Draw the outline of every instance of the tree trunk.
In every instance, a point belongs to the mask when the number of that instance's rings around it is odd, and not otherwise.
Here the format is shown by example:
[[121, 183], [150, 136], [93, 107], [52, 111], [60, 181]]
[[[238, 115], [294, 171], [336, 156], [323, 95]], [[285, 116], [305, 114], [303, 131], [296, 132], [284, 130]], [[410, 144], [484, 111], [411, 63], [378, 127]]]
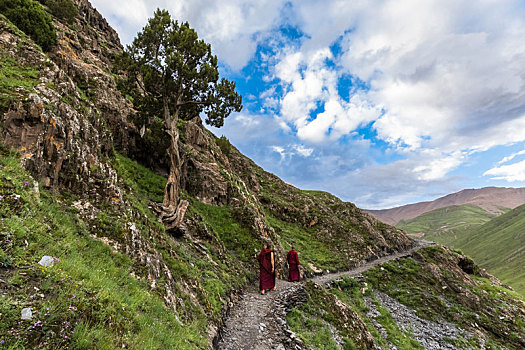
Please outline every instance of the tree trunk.
[[171, 141], [170, 146], [168, 152], [170, 159], [170, 171], [165, 189], [165, 194], [163, 202], [163, 207], [173, 207], [177, 206], [178, 202], [178, 194], [180, 183], [181, 170], [180, 157], [178, 147], [179, 134], [175, 124], [175, 130], [170, 130]]
[[173, 118], [170, 114], [168, 102], [167, 98], [164, 98], [164, 120], [170, 136], [171, 142], [168, 150], [168, 154], [170, 158], [170, 171], [165, 189], [165, 194], [163, 202], [163, 206], [169, 208], [175, 208], [178, 204], [178, 193], [180, 184], [181, 168], [179, 151], [178, 146], [179, 134], [177, 126], [178, 116], [178, 110], [175, 111]]
[[181, 173], [181, 164], [178, 145], [179, 137], [179, 133], [177, 125], [178, 117], [178, 108], [171, 117], [166, 97], [164, 100], [164, 119], [171, 141], [168, 150], [168, 154], [170, 158], [170, 171], [167, 183], [165, 189], [165, 194], [162, 206], [163, 212], [160, 217], [166, 228], [166, 232], [171, 232], [177, 235], [183, 234], [184, 230], [181, 228], [189, 202], [185, 200], [179, 201], [179, 192]]

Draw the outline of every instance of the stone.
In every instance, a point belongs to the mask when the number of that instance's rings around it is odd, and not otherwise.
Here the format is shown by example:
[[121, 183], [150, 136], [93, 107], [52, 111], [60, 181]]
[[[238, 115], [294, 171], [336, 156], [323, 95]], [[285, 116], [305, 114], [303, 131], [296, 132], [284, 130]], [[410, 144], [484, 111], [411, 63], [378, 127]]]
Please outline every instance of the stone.
[[32, 317], [32, 309], [33, 308], [30, 307], [22, 309], [21, 314], [21, 319], [24, 320], [30, 320]]
[[49, 256], [43, 256], [39, 262], [37, 263], [40, 265], [45, 267], [49, 267], [54, 265], [55, 261], [56, 258]]

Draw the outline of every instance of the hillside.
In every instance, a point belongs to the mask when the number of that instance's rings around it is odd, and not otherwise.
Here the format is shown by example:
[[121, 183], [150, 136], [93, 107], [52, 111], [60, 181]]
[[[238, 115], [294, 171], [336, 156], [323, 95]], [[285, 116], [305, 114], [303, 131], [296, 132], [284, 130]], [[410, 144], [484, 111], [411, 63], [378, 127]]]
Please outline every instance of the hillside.
[[435, 241], [451, 247], [460, 249], [473, 258], [483, 267], [506, 283], [512, 286], [520, 293], [525, 293], [525, 276], [522, 272], [523, 261], [521, 253], [523, 249], [520, 238], [525, 229], [525, 218], [523, 205], [511, 210], [500, 216], [489, 213], [478, 207], [467, 205], [447, 207], [428, 212], [410, 220], [402, 220], [395, 226], [409, 233], [424, 233], [424, 239]]
[[[304, 282], [271, 309], [259, 310], [268, 318], [276, 317], [277, 306], [285, 315], [276, 324], [286, 325], [291, 333], [279, 334], [292, 339], [296, 349], [332, 348], [413, 349], [430, 343], [430, 348], [492, 348], [521, 349], [525, 347], [525, 301], [478, 268], [471, 259], [440, 246], [405, 252], [420, 246], [399, 229], [383, 223], [353, 205], [325, 192], [299, 190], [262, 169], [236, 149], [226, 138], [218, 138], [203, 126], [200, 117], [178, 123], [180, 138], [178, 146], [182, 161], [180, 196], [190, 203], [183, 221], [176, 229], [167, 230], [157, 215], [167, 179], [166, 138], [162, 125], [147, 125], [128, 98], [117, 89], [118, 75], [113, 72], [113, 59], [122, 49], [117, 34], [87, 0], [72, 0], [78, 12], [71, 21], [56, 17], [48, 7], [44, 10], [53, 20], [58, 44], [45, 52], [4, 16], [0, 17], [0, 272], [0, 346], [10, 349], [208, 349], [217, 347], [224, 335], [230, 309], [251, 298], [257, 287], [258, 270], [254, 256], [263, 244], [272, 243], [276, 253], [278, 278], [286, 277], [285, 252], [294, 244], [299, 252]], [[311, 277], [359, 268], [375, 260], [378, 265], [353, 279], [339, 279], [326, 285], [316, 283]], [[414, 334], [414, 324], [404, 321], [429, 323], [428, 334]], [[282, 344], [269, 344], [258, 349], [285, 348]], [[256, 337], [269, 331], [258, 323]], [[43, 267], [44, 256], [52, 263]], [[392, 258], [381, 265], [381, 258]], [[436, 332], [454, 328], [454, 332]]]
[[525, 188], [509, 188], [488, 187], [479, 189], [467, 189], [441, 197], [433, 201], [421, 202], [388, 209], [376, 210], [365, 210], [369, 213], [381, 221], [395, 226], [399, 221], [412, 219], [430, 211], [446, 207], [469, 204], [480, 208], [490, 213], [498, 215], [504, 212], [504, 208], [514, 208], [525, 203]]
[[[500, 216], [496, 217], [482, 225], [465, 231], [454, 240], [450, 239], [448, 244], [462, 250], [470, 256], [471, 256], [482, 266], [521, 293], [525, 295], [525, 273], [523, 269], [525, 261], [524, 246], [525, 222], [525, 205], [522, 205]], [[439, 240], [440, 236], [435, 239]]]
[[438, 209], [425, 213], [415, 218], [406, 220], [402, 220], [395, 225], [410, 234], [423, 234], [425, 239], [431, 240], [435, 240], [443, 244], [449, 244], [453, 242], [467, 229], [479, 226], [487, 222], [496, 215], [486, 211], [476, 206], [470, 205], [460, 205], [456, 206], [451, 206]]

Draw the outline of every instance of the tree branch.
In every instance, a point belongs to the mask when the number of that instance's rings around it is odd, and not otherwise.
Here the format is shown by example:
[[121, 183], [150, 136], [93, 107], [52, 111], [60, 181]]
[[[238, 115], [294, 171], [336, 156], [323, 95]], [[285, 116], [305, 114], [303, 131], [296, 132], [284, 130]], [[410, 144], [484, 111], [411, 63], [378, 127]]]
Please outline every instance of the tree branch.
[[213, 102], [209, 101], [184, 101], [177, 103], [177, 106], [182, 106], [188, 104], [210, 104]]

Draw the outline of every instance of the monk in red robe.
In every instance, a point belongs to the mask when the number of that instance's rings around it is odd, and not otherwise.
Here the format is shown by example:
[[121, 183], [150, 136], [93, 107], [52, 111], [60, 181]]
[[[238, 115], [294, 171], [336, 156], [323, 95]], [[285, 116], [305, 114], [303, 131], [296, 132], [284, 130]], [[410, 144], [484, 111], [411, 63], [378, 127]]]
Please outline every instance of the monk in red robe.
[[287, 256], [287, 260], [289, 268], [289, 274], [288, 281], [292, 282], [293, 281], [300, 281], [299, 264], [298, 255], [293, 246], [292, 245], [292, 249], [288, 252]]
[[265, 290], [276, 290], [275, 281], [275, 266], [274, 253], [271, 247], [271, 245], [267, 245], [267, 247], [262, 249], [261, 253], [256, 257], [259, 262], [260, 272], [260, 293], [264, 294]]

